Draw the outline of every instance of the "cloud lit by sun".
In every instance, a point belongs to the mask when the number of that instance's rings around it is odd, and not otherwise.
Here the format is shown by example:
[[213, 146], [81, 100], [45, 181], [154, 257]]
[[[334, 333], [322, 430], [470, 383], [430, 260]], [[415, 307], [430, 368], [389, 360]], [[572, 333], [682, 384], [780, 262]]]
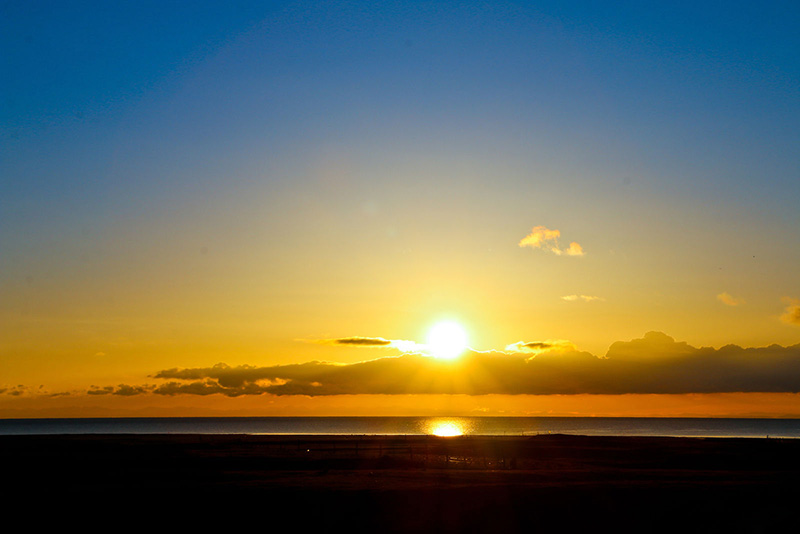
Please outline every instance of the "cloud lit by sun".
[[574, 241], [570, 243], [569, 247], [561, 249], [558, 241], [561, 235], [560, 231], [556, 229], [550, 229], [541, 225], [532, 228], [531, 232], [518, 243], [519, 247], [526, 247], [547, 250], [557, 255], [578, 256], [584, 256], [585, 254], [581, 245]]

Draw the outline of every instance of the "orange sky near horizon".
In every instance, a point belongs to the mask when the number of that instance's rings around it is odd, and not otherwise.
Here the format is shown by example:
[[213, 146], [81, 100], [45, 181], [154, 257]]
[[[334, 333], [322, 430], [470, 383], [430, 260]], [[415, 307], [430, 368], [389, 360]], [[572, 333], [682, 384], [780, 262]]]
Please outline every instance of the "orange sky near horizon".
[[57, 397], [31, 396], [11, 402], [0, 398], [0, 418], [148, 417], [220, 417], [402, 416], [565, 417], [733, 417], [800, 418], [800, 406], [797, 394], [749, 393], [720, 394], [642, 395], [574, 395], [532, 396], [487, 395], [483, 396], [449, 395], [345, 395], [328, 398], [323, 402], [311, 397], [276, 397], [270, 398], [249, 396], [222, 400], [217, 396], [187, 396], [164, 399], [149, 397], [124, 398], [107, 396], [100, 399], [83, 396], [63, 396]]

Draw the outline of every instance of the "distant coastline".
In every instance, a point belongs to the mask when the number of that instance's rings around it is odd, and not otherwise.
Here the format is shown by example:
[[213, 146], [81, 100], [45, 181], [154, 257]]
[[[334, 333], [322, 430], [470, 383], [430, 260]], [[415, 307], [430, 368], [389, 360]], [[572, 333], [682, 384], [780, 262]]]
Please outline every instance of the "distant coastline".
[[123, 434], [245, 434], [286, 435], [421, 435], [530, 436], [542, 434], [564, 434], [594, 436], [716, 437], [800, 438], [800, 419], [766, 418], [698, 418], [634, 417], [626, 418], [588, 417], [367, 417], [156, 417], [0, 419], [0, 435]]

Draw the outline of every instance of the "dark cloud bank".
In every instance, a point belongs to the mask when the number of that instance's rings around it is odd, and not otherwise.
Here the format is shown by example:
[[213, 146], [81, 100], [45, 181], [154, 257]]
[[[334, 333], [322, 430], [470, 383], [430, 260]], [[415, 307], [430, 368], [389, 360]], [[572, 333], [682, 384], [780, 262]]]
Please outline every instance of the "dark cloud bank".
[[270, 394], [315, 396], [349, 394], [527, 394], [661, 394], [747, 392], [800, 392], [800, 344], [788, 347], [775, 345], [759, 348], [746, 348], [730, 345], [719, 348], [696, 348], [658, 332], [649, 332], [641, 339], [614, 343], [603, 358], [571, 348], [539, 352], [534, 356], [525, 352], [468, 352], [456, 361], [442, 361], [418, 354], [407, 354], [346, 365], [321, 362], [261, 367], [243, 365], [236, 367], [220, 364], [207, 368], [166, 369], [157, 373], [154, 378], [165, 380], [163, 384], [145, 387], [123, 385], [116, 388], [96, 388], [94, 393], [128, 395], [148, 392], [165, 395], [191, 394], [198, 395], [220, 394], [230, 396]]

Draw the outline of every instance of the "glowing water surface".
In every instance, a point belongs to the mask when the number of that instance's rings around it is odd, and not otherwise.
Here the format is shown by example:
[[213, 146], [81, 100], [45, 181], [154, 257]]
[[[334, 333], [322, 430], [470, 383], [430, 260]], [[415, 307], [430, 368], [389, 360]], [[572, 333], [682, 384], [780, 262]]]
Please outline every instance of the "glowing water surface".
[[441, 437], [448, 437], [459, 436], [470, 433], [471, 427], [469, 420], [461, 418], [432, 418], [425, 421], [424, 428], [424, 433]]

